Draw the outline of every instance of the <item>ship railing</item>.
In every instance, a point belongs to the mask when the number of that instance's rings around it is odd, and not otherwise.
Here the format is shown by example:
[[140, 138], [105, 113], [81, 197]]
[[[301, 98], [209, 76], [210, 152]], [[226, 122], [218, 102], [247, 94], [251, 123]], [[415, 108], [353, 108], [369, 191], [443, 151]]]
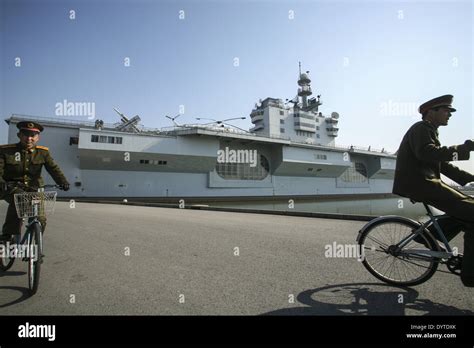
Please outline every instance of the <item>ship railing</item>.
[[[218, 127], [210, 128], [212, 127], [197, 124], [197, 125], [182, 126], [180, 127], [175, 126], [159, 128], [151, 128], [140, 126], [138, 126], [141, 132], [168, 135], [176, 134], [177, 130], [181, 134], [192, 134], [197, 129], [204, 130], [216, 134], [223, 134], [221, 133], [244, 135], [290, 141], [294, 143], [308, 144], [305, 142], [292, 140], [288, 137], [278, 136], [270, 136], [247, 132], [225, 127]], [[10, 119], [35, 120], [43, 121], [55, 124], [67, 124], [77, 126], [81, 126], [95, 128], [95, 121], [89, 121], [64, 118], [57, 118], [19, 114], [12, 114]], [[328, 147], [352, 151], [352, 150], [356, 150], [389, 154], [385, 149], [377, 149], [369, 147], [364, 147], [352, 145], [333, 145]], [[101, 127], [104, 129], [116, 130], [117, 123], [115, 124], [106, 123]]]
[[185, 134], [193, 134], [197, 130], [201, 130], [213, 133], [217, 135], [223, 134], [232, 134], [248, 136], [264, 138], [270, 138], [290, 141], [290, 137], [274, 136], [270, 136], [253, 133], [247, 131], [241, 130], [225, 127], [212, 127], [201, 125], [191, 125], [193, 126], [171, 127], [167, 127], [161, 128], [161, 131], [165, 133], [179, 133], [180, 135]]
[[366, 151], [370, 152], [387, 153], [388, 155], [388, 151], [385, 149], [384, 148], [380, 149], [372, 148], [371, 146], [361, 147], [363, 146], [349, 145], [351, 146], [344, 145], [340, 145], [337, 147], [347, 148], [345, 149], [353, 150]]
[[[253, 136], [253, 137], [270, 138], [274, 139], [290, 141], [294, 143], [304, 144], [307, 145], [307, 143], [303, 141], [298, 141], [292, 140], [288, 137], [263, 135], [259, 134], [241, 131], [229, 128], [217, 128], [215, 129], [200, 125], [194, 125], [186, 127], [165, 127], [160, 129], [164, 133], [176, 133], [177, 130], [181, 134], [192, 134], [198, 129], [204, 130], [216, 134], [229, 133], [233, 134]], [[328, 147], [350, 151], [355, 150], [380, 153], [389, 154], [385, 149], [379, 149], [368, 147], [357, 146], [351, 145], [333, 145]]]
[[[55, 124], [64, 124], [81, 127], [95, 128], [96, 126], [95, 121], [96, 123], [97, 118], [93, 121], [87, 121], [78, 119], [74, 119], [61, 117], [55, 118], [49, 117], [28, 115], [22, 114], [12, 114], [12, 117], [9, 119], [28, 120], [35, 120], [42, 121], [46, 123]], [[147, 133], [160, 133], [160, 128], [154, 128], [144, 127], [140, 125], [135, 126], [142, 132]], [[118, 122], [116, 123], [103, 123], [101, 127], [103, 129], [121, 131], [116, 128], [122, 123]]]
[[[58, 124], [83, 125], [89, 127], [94, 127], [95, 123], [95, 121], [89, 121], [67, 118], [56, 118], [40, 116], [27, 115], [23, 114], [12, 114], [11, 118], [9, 119], [31, 120], [35, 120], [44, 121], [50, 123]], [[107, 126], [114, 127], [112, 124], [108, 125], [104, 124], [104, 128]]]

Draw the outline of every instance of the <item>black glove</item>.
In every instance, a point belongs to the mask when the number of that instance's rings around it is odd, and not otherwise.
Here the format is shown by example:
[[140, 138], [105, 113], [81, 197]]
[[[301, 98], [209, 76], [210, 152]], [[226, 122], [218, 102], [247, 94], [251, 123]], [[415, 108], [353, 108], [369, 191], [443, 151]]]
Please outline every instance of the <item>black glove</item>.
[[474, 151], [474, 141], [472, 140], [466, 140], [464, 144], [466, 145], [469, 150], [470, 151]]
[[65, 183], [61, 185], [62, 190], [67, 191], [68, 191], [70, 187], [69, 183]]

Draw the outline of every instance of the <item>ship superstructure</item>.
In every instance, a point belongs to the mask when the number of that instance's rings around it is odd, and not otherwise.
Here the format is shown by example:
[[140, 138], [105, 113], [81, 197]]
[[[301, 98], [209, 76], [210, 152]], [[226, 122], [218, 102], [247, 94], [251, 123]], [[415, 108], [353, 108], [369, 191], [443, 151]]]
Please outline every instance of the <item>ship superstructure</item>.
[[316, 97], [312, 97], [311, 81], [308, 75], [310, 72], [301, 73], [301, 63], [300, 68], [297, 94], [295, 98], [284, 103], [282, 99], [268, 98], [256, 104], [250, 115], [254, 127], [249, 130], [253, 133], [270, 137], [279, 137], [291, 139], [295, 141], [321, 145], [334, 146], [338, 131], [337, 127], [339, 116], [338, 112], [332, 112], [330, 116], [325, 116], [318, 110], [322, 102], [319, 95]]

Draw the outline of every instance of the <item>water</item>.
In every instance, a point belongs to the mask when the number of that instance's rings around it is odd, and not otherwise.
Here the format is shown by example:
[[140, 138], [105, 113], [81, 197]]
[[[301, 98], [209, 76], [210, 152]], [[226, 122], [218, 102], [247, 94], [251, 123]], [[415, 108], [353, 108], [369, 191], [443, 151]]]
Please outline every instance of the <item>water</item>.
[[[358, 199], [316, 199], [312, 200], [302, 199], [267, 201], [241, 201], [204, 203], [212, 207], [221, 207], [239, 209], [252, 209], [278, 211], [323, 213], [359, 215], [381, 216], [384, 215], [398, 215], [418, 220], [423, 219], [426, 215], [426, 211], [424, 207], [421, 203], [412, 204], [409, 199], [401, 198]], [[433, 209], [434, 212], [441, 213], [439, 210]]]

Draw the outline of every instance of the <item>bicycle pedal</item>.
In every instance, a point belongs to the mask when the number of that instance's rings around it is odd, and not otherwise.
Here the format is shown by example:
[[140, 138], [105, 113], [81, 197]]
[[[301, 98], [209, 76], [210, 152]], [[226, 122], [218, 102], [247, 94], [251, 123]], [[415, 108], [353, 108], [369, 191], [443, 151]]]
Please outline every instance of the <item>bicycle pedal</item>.
[[461, 272], [462, 264], [462, 260], [463, 260], [462, 256], [455, 256], [451, 258], [446, 262], [448, 270], [452, 273], [460, 276]]

